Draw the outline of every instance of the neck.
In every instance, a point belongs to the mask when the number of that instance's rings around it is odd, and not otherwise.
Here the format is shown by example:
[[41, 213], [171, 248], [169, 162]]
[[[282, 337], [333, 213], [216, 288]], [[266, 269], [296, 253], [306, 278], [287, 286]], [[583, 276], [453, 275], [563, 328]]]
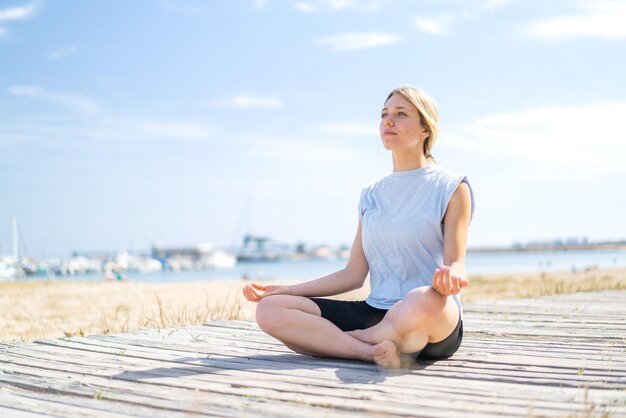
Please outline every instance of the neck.
[[423, 153], [417, 153], [413, 150], [407, 152], [395, 151], [392, 153], [393, 165], [393, 171], [403, 171], [417, 169], [430, 165], [431, 165], [431, 161], [426, 158]]

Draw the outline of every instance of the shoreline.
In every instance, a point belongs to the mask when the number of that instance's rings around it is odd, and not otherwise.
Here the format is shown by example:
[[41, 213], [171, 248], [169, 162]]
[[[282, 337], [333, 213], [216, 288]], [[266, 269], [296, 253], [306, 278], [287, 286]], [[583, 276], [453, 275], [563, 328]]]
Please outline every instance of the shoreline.
[[467, 253], [524, 253], [529, 252], [533, 253], [546, 252], [560, 252], [593, 251], [626, 251], [626, 243], [621, 241], [614, 243], [592, 244], [585, 245], [581, 244], [573, 245], [551, 245], [533, 246], [534, 245], [502, 247], [496, 246], [474, 247], [470, 247], [467, 249]]
[[[45, 338], [57, 338], [66, 336], [126, 332], [142, 328], [168, 328], [185, 325], [199, 324], [219, 319], [254, 319], [255, 304], [244, 299], [241, 290], [250, 280], [224, 279], [191, 280], [182, 282], [98, 281], [63, 279], [28, 279], [0, 283], [0, 341], [6, 343], [16, 343]], [[497, 273], [469, 275], [470, 285], [461, 292], [462, 300], [466, 302], [504, 298], [531, 297], [552, 294], [611, 289], [626, 289], [626, 268], [609, 268], [575, 272], [569, 271], [538, 271], [526, 273]], [[362, 300], [369, 294], [369, 284], [367, 280], [364, 288], [334, 297], [339, 299]], [[259, 283], [299, 283], [303, 280], [258, 280]]]

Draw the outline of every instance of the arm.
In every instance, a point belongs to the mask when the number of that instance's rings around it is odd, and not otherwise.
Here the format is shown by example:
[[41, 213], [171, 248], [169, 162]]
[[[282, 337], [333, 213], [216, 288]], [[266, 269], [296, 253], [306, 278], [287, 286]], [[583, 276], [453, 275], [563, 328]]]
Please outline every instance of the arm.
[[291, 286], [289, 286], [290, 294], [300, 296], [314, 297], [335, 295], [349, 291], [361, 288], [363, 285], [369, 269], [363, 250], [361, 238], [361, 232], [362, 226], [360, 218], [357, 231], [351, 250], [349, 259], [345, 268], [336, 272], [315, 280]]
[[459, 293], [461, 288], [469, 284], [465, 268], [465, 257], [469, 225], [471, 214], [471, 197], [469, 188], [467, 184], [461, 183], [451, 198], [443, 220], [443, 236], [444, 246], [443, 250], [444, 264], [441, 268], [437, 269], [433, 277], [433, 287], [436, 291], [445, 296]]
[[[313, 297], [330, 296], [361, 288], [364, 283], [369, 270], [362, 246], [361, 235], [362, 224], [360, 219], [359, 222], [357, 232], [346, 267], [343, 269], [318, 279], [290, 286], [263, 286], [256, 284], [249, 285], [244, 288], [244, 294], [248, 300], [257, 302], [264, 297], [276, 294], [286, 294], [300, 296]], [[256, 290], [266, 292], [260, 295]]]

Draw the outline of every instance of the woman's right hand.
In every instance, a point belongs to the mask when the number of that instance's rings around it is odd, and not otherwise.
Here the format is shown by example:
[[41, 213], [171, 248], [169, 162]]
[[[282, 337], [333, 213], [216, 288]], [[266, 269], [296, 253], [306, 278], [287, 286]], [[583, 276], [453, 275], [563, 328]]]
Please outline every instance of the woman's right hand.
[[288, 286], [274, 285], [270, 285], [266, 286], [254, 283], [252, 283], [243, 287], [243, 293], [245, 297], [248, 301], [254, 302], [258, 302], [262, 299], [268, 296], [282, 294], [290, 294], [290, 290]]

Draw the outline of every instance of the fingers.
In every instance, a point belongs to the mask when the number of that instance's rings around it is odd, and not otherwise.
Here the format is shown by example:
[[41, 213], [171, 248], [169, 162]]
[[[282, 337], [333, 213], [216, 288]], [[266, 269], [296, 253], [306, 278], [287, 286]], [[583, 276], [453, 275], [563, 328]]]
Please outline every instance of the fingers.
[[[272, 285], [268, 286], [252, 283], [243, 287], [243, 293], [247, 300], [254, 302], [258, 302], [265, 297], [275, 294], [281, 290], [281, 287]], [[258, 294], [257, 290], [263, 292]]]
[[447, 296], [451, 294], [451, 278], [448, 266], [442, 266], [435, 271], [433, 278], [433, 282], [432, 286], [437, 292], [444, 296]]
[[451, 294], [458, 294], [460, 291], [461, 286], [460, 283], [460, 279], [456, 276], [452, 276], [451, 279]]
[[438, 293], [442, 293], [442, 291], [440, 283], [441, 272], [441, 268], [437, 268], [439, 269], [436, 269], [433, 275], [432, 282], [432, 286]]
[[243, 293], [245, 298], [249, 301], [254, 302], [259, 302], [262, 298], [262, 296], [257, 293], [252, 287], [251, 285], [246, 285], [243, 289]]
[[451, 277], [449, 268], [445, 265], [443, 268], [443, 279], [442, 286], [444, 293], [442, 293], [446, 296], [451, 294], [452, 285], [451, 281]]
[[254, 302], [258, 302], [260, 301], [262, 297], [255, 291], [255, 288], [259, 290], [264, 290], [264, 286], [259, 285], [255, 283], [250, 283], [252, 284], [246, 285], [243, 289], [243, 293], [245, 298], [249, 301]]
[[446, 266], [442, 266], [436, 270], [433, 276], [433, 280], [432, 287], [439, 293], [444, 296], [448, 296], [450, 293], [450, 277], [449, 270]]
[[432, 287], [439, 293], [444, 296], [454, 295], [459, 293], [461, 289], [469, 284], [469, 283], [466, 279], [453, 274], [448, 266], [442, 266], [436, 270], [433, 276]]
[[468, 280], [464, 278], [458, 276], [452, 275], [451, 278], [451, 294], [455, 295], [460, 293], [461, 289], [469, 284]]
[[249, 301], [253, 301], [253, 298], [250, 292], [250, 287], [251, 286], [247, 285], [242, 289], [242, 292], [245, 298]]

